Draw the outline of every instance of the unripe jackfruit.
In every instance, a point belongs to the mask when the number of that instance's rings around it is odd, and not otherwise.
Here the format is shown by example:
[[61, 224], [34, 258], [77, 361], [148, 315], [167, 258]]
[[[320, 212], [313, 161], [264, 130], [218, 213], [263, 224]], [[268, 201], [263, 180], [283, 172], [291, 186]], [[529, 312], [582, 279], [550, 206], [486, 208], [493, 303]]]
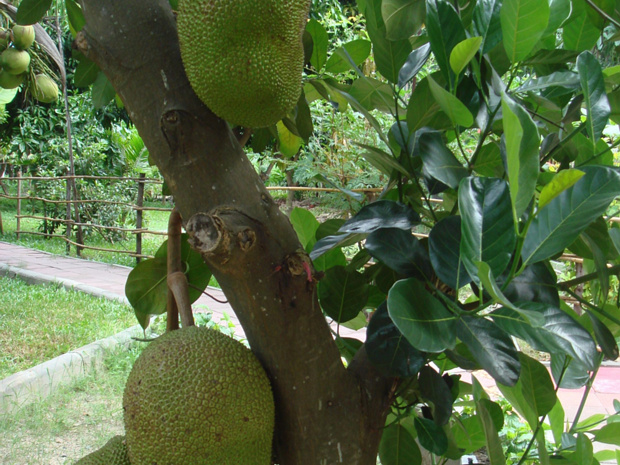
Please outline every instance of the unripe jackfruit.
[[75, 465], [131, 465], [127, 453], [127, 449], [124, 436], [114, 436], [100, 449], [82, 458], [75, 463]]
[[236, 0], [179, 0], [177, 23], [181, 55], [187, 76], [196, 94], [215, 114], [233, 124], [254, 128], [269, 126], [283, 118], [295, 105], [301, 93], [301, 80], [304, 61], [302, 38], [309, 7], [309, 0], [262, 0], [255, 2]]
[[270, 385], [262, 366], [249, 349], [233, 339], [215, 330], [194, 326], [166, 333], [148, 346], [136, 361], [127, 381], [123, 398], [125, 426], [129, 456], [132, 465], [270, 465], [274, 422], [274, 405]]

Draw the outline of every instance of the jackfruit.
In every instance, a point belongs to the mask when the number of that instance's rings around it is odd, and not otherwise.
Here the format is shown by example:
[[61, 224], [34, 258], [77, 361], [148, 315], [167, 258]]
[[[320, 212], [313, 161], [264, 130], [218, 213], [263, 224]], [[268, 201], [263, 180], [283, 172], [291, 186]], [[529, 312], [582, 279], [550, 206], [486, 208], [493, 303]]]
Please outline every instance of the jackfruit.
[[101, 448], [77, 461], [74, 465], [131, 465], [128, 457], [126, 444], [124, 436], [114, 436]]
[[52, 78], [44, 74], [39, 74], [35, 76], [34, 84], [32, 91], [33, 97], [40, 102], [45, 103], [50, 103], [54, 102], [58, 99], [59, 91], [57, 84], [53, 80]]
[[253, 128], [270, 126], [282, 119], [295, 105], [301, 93], [301, 82], [304, 59], [302, 36], [307, 18], [310, 2], [306, 0], [270, 0], [250, 1], [228, 0], [179, 0], [177, 22], [179, 40], [183, 64], [190, 83], [196, 94], [215, 114], [233, 124]]
[[261, 364], [243, 344], [215, 330], [195, 326], [167, 332], [149, 345], [136, 361], [128, 378], [123, 397], [124, 419], [129, 457], [132, 465], [270, 465], [274, 424], [274, 404], [270, 384]]
[[33, 45], [35, 38], [35, 31], [33, 26], [29, 25], [25, 26], [19, 25], [14, 25], [12, 28], [12, 36], [13, 38], [12, 42], [15, 47], [21, 50], [25, 50]]
[[5, 71], [11, 74], [15, 74], [16, 75], [21, 74], [27, 71], [30, 64], [30, 55], [25, 51], [10, 47], [8, 48], [0, 54], [0, 64]]

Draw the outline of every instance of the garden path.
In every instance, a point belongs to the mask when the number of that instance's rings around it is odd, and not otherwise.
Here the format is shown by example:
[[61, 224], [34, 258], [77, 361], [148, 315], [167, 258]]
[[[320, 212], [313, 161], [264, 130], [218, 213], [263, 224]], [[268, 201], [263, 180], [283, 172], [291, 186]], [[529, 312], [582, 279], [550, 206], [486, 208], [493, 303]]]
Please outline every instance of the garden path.
[[[13, 244], [0, 242], [0, 268], [8, 269], [9, 274], [19, 274], [23, 276], [39, 278], [39, 282], [60, 282], [65, 285], [108, 298], [124, 299], [125, 280], [132, 268], [55, 255]], [[605, 413], [610, 414], [614, 412], [613, 401], [620, 398], [620, 362], [610, 362], [601, 367], [597, 376], [581, 417], [583, 419], [595, 413]], [[228, 303], [221, 303], [203, 295], [193, 306], [200, 311], [207, 309], [212, 312], [216, 322], [227, 314], [235, 325], [235, 331], [239, 336], [243, 336], [242, 328]], [[583, 389], [576, 390], [560, 389], [559, 394], [566, 411], [566, 418], [572, 419], [578, 409]], [[485, 388], [492, 392], [496, 389], [493, 380], [483, 372], [475, 373], [475, 375]], [[209, 287], [208, 292], [220, 301], [226, 301], [223, 291]], [[352, 336], [364, 339], [364, 333], [349, 331], [345, 335], [341, 327], [341, 335]], [[465, 380], [470, 377], [470, 373], [463, 373]]]

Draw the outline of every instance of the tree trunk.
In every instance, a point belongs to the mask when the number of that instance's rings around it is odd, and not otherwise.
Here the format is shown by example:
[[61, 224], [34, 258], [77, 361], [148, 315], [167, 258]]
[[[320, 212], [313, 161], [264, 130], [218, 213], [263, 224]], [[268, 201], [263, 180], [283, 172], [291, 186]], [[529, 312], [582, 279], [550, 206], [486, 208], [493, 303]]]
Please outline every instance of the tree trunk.
[[311, 263], [286, 216], [280, 212], [225, 122], [214, 115], [197, 99], [184, 74], [177, 41], [175, 20], [167, 0], [82, 0], [87, 25], [75, 40], [78, 48], [101, 67], [120, 96], [152, 156], [169, 185], [193, 245], [208, 263], [240, 320], [252, 349], [263, 364], [271, 379], [276, 403], [276, 430], [275, 453], [280, 465], [327, 465], [341, 463], [352, 465], [374, 465], [381, 432], [392, 394], [393, 381], [379, 376], [369, 364], [363, 348], [346, 370], [318, 304]]

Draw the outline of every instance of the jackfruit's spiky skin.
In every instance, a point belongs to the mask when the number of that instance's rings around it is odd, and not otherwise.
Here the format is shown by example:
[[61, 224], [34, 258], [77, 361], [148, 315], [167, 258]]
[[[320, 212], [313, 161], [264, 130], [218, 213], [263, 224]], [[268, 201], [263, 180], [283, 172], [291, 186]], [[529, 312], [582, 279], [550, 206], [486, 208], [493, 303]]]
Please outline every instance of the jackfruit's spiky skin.
[[196, 94], [215, 114], [233, 124], [253, 128], [270, 126], [282, 119], [295, 105], [301, 93], [301, 81], [304, 59], [302, 39], [309, 8], [309, 0], [261, 0], [256, 2], [235, 0], [179, 0], [177, 23], [182, 58], [187, 76]]
[[215, 330], [195, 327], [190, 327], [166, 333], [148, 346], [136, 361], [127, 381], [123, 398], [125, 428], [131, 465], [270, 465], [274, 422], [274, 405], [270, 385], [262, 366], [249, 349], [233, 339]]
[[25, 72], [28, 70], [30, 63], [30, 56], [28, 52], [11, 47], [7, 49], [0, 54], [0, 64], [5, 71], [11, 74], [17, 75]]
[[131, 465], [127, 452], [126, 442], [124, 436], [114, 436], [101, 448], [77, 461], [74, 465]]

